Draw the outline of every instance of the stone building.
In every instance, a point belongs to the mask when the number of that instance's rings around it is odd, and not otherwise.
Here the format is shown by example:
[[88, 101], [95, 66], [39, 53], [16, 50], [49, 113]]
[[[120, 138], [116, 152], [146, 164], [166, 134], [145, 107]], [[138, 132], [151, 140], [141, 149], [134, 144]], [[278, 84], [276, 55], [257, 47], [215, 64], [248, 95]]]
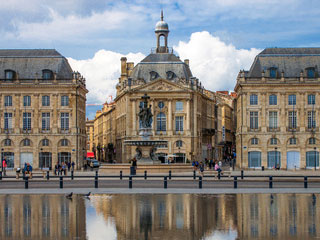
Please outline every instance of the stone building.
[[[169, 27], [161, 15], [161, 20], [156, 25], [155, 30], [157, 47], [146, 57], [136, 65], [125, 58], [121, 58], [121, 75], [116, 87], [117, 95], [114, 101], [114, 109], [105, 109], [97, 113], [94, 123], [95, 133], [95, 146], [99, 145], [105, 149], [108, 142], [113, 144], [117, 162], [128, 162], [136, 153], [136, 147], [124, 145], [124, 140], [139, 140], [139, 108], [144, 100], [140, 99], [145, 93], [150, 97], [149, 102], [151, 106], [153, 117], [151, 140], [167, 140], [168, 144], [157, 149], [157, 158], [163, 162], [170, 156], [176, 162], [185, 163], [194, 159], [203, 160], [207, 158], [217, 158], [222, 156], [223, 148], [218, 146], [219, 139], [215, 135], [218, 125], [218, 109], [217, 98], [223, 106], [224, 98], [211, 91], [205, 90], [200, 81], [192, 75], [189, 65], [189, 60], [181, 61], [168, 46]], [[115, 118], [105, 127], [96, 128], [103, 122]], [[106, 140], [106, 134], [111, 127], [114, 135]], [[226, 104], [230, 109], [232, 109], [232, 104]]]
[[1, 86], [0, 97], [0, 106], [1, 126], [0, 130], [1, 156], [7, 158], [8, 168], [14, 168], [23, 167], [28, 162], [35, 168], [51, 168], [57, 162], [65, 162], [74, 161], [78, 168], [82, 165], [83, 157], [86, 150], [85, 112], [86, 92], [85, 79], [78, 73], [73, 72], [66, 58], [55, 50], [28, 50], [0, 50], [0, 82]]
[[237, 125], [236, 135], [237, 157], [237, 164], [242, 168], [259, 168], [263, 166], [267, 168], [279, 167], [283, 169], [319, 168], [319, 127], [320, 121], [319, 112], [320, 94], [319, 96], [320, 84], [319, 70], [320, 62], [320, 48], [267, 48], [257, 55], [249, 71], [240, 71], [235, 88], [237, 95], [236, 107]]
[[86, 125], [87, 141], [87, 152], [93, 152], [94, 146], [94, 120], [89, 120], [87, 117]]

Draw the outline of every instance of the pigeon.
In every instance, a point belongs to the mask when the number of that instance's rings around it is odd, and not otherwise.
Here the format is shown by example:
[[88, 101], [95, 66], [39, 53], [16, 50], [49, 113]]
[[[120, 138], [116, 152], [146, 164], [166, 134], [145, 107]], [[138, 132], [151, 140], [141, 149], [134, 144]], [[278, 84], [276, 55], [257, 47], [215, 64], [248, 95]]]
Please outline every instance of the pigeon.
[[65, 196], [66, 198], [71, 200], [73, 195], [73, 192], [69, 193], [71, 194], [66, 194]]
[[84, 194], [84, 197], [89, 199], [90, 198], [91, 192], [87, 193], [89, 194]]

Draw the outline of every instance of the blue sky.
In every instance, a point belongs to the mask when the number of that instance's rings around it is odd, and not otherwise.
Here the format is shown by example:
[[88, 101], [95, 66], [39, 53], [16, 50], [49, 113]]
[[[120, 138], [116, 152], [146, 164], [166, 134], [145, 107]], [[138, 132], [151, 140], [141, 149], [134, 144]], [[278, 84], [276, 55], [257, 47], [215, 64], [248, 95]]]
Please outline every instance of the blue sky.
[[[238, 71], [243, 68], [248, 69], [254, 57], [258, 52], [267, 47], [320, 47], [320, 6], [319, 1], [313, 0], [202, 0], [195, 1], [185, 0], [164, 0], [160, 1], [140, 0], [57, 0], [53, 1], [39, 0], [7, 0], [0, 3], [0, 40], [1, 48], [54, 48], [69, 59], [70, 63], [75, 70], [79, 70], [86, 78], [89, 91], [88, 102], [93, 103], [101, 103], [107, 100], [109, 95], [115, 96], [115, 85], [119, 76], [120, 64], [120, 56], [127, 56], [128, 60], [136, 63], [149, 53], [151, 48], [155, 46], [154, 27], [160, 16], [160, 11], [162, 7], [170, 29], [169, 43], [181, 58], [190, 58], [191, 72], [202, 81], [205, 87], [211, 90], [233, 89]], [[95, 110], [87, 109], [91, 119]]]

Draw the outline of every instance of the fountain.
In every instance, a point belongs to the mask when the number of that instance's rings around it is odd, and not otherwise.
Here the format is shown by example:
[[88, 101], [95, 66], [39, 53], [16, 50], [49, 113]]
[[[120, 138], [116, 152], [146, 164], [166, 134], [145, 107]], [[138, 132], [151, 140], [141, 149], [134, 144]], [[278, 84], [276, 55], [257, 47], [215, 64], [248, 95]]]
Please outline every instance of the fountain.
[[157, 147], [162, 146], [167, 146], [168, 141], [164, 140], [150, 140], [150, 136], [152, 136], [152, 126], [153, 116], [151, 110], [151, 104], [148, 108], [148, 100], [150, 97], [145, 94], [142, 98], [144, 103], [138, 107], [140, 108], [139, 114], [139, 118], [140, 128], [139, 132], [140, 140], [125, 140], [123, 144], [130, 146], [136, 146], [136, 154], [135, 156], [138, 162], [145, 164], [157, 164], [161, 163], [156, 157], [155, 153], [157, 149]]

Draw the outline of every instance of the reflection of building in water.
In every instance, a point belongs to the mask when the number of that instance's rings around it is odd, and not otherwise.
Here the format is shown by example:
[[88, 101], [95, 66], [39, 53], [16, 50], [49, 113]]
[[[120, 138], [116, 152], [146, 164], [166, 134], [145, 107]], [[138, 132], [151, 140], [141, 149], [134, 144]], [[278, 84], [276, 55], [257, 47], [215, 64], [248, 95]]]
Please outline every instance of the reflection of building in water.
[[222, 230], [231, 228], [235, 229], [235, 219], [234, 208], [236, 199], [235, 195], [222, 195], [218, 197], [214, 195], [169, 194], [167, 195], [113, 195], [110, 199], [102, 198], [96, 198], [92, 200], [97, 212], [105, 217], [106, 221], [110, 218], [114, 218], [116, 224], [118, 239], [187, 239], [201, 239], [211, 234], [217, 229]]
[[318, 203], [311, 195], [297, 194], [275, 194], [271, 196], [270, 194], [238, 194], [237, 197], [238, 235], [240, 239], [250, 239], [254, 238], [263, 239], [308, 239], [308, 237], [320, 237], [319, 231], [316, 231], [316, 222], [320, 222], [320, 214], [316, 210]]
[[79, 197], [74, 196], [72, 201], [68, 200], [62, 195], [0, 195], [0, 200], [1, 204], [0, 211], [0, 238], [3, 239], [86, 239], [85, 208], [84, 200]]

